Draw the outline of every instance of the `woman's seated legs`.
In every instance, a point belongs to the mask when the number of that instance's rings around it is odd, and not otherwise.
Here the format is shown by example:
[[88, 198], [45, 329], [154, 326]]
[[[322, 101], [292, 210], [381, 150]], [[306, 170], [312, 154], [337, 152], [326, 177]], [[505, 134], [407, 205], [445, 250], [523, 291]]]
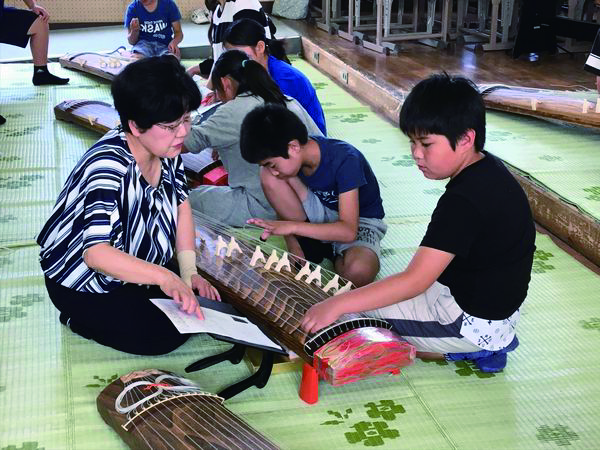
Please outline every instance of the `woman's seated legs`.
[[187, 341], [189, 335], [182, 335], [162, 311], [149, 301], [150, 298], [165, 298], [164, 294], [157, 286], [141, 286], [133, 284], [126, 284], [120, 288], [106, 294], [82, 293], [63, 286], [46, 277], [46, 286], [52, 301], [61, 313], [61, 322], [70, 327], [72, 331], [84, 337], [123, 352], [144, 355], [157, 355], [169, 353]]

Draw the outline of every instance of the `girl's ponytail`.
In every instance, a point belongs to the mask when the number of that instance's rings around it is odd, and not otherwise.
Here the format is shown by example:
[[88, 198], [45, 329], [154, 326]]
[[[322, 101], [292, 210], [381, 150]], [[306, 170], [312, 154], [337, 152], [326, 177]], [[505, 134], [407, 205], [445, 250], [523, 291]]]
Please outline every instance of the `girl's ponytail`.
[[247, 59], [242, 62], [241, 81], [237, 80], [240, 84], [237, 93], [248, 92], [260, 97], [267, 103], [275, 103], [285, 105], [286, 101], [285, 97], [278, 86], [260, 63], [250, 59]]
[[261, 97], [267, 103], [277, 103], [282, 105], [286, 105], [286, 98], [278, 86], [261, 64], [249, 58], [244, 52], [237, 50], [230, 50], [223, 53], [215, 63], [212, 72], [211, 78], [213, 86], [218, 90], [223, 90], [221, 79], [227, 75], [238, 83], [237, 95], [244, 93], [249, 93]]
[[268, 48], [268, 52], [274, 57], [287, 63], [291, 65], [289, 58], [287, 56], [283, 40], [268, 39], [266, 43], [266, 47]]

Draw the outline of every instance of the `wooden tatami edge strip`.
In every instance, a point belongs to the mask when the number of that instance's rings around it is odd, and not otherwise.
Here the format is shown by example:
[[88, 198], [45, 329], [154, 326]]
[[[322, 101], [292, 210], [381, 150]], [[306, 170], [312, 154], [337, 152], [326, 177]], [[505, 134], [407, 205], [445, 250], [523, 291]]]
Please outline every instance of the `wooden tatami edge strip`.
[[[535, 221], [569, 245], [574, 250], [584, 256], [600, 267], [600, 221], [570, 204], [542, 185], [522, 174], [518, 169], [507, 165], [527, 194], [533, 213]], [[349, 91], [381, 113], [395, 124], [399, 124], [399, 112], [405, 96], [404, 92], [386, 82], [351, 67], [329, 51], [317, 45], [308, 38], [302, 36], [302, 49], [305, 60], [334, 79]]]
[[405, 93], [396, 87], [384, 81], [351, 67], [329, 51], [317, 45], [303, 35], [302, 40], [302, 53], [305, 60], [334, 79], [352, 93], [372, 106], [395, 124], [399, 124], [399, 117], [400, 109], [405, 97]]
[[568, 244], [572, 249], [580, 253], [595, 264], [600, 267], [600, 224], [598, 220], [574, 206], [566, 202], [554, 193], [548, 190], [541, 185], [526, 177], [509, 167], [511, 171], [526, 193], [536, 222]]

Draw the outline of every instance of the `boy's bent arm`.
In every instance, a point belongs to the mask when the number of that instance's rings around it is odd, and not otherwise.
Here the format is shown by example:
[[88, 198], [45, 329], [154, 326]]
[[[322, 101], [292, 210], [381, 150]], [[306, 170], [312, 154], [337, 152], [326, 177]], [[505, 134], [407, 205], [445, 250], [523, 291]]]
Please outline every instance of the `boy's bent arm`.
[[172, 22], [173, 32], [173, 39], [169, 42], [168, 47], [169, 52], [176, 56], [179, 59], [181, 56], [180, 50], [178, 45], [183, 39], [183, 33], [181, 27], [181, 22], [177, 21]]
[[[261, 237], [266, 240], [270, 235], [280, 235], [284, 236], [291, 235], [303, 236], [323, 241], [342, 242], [351, 242], [356, 240], [359, 219], [358, 210], [359, 205], [358, 198], [358, 189], [354, 189], [339, 195], [339, 220], [335, 222], [325, 223], [316, 223], [293, 221], [271, 221], [260, 219], [250, 219], [248, 223], [256, 225], [265, 229]], [[286, 216], [279, 211], [276, 210], [280, 216]]]
[[139, 28], [135, 28], [130, 24], [127, 38], [130, 45], [134, 45], [138, 42], [139, 38], [140, 31]]
[[358, 189], [354, 189], [349, 191], [339, 194], [338, 206], [339, 214], [339, 220], [335, 222], [325, 223], [315, 223], [303, 222], [297, 223], [297, 230], [296, 235], [303, 236], [323, 241], [342, 242], [355, 242], [358, 229], [359, 217], [359, 196]]
[[173, 23], [172, 21], [173, 33], [173, 38], [171, 42], [175, 44], [175, 45], [179, 45], [183, 39], [184, 36], [182, 31], [181, 22], [179, 21], [174, 21]]
[[410, 299], [422, 293], [434, 283], [456, 255], [428, 247], [419, 247], [405, 271], [343, 294], [334, 296], [310, 308], [307, 312], [302, 322], [302, 328], [310, 332], [314, 332], [329, 325], [343, 314], [374, 310]]
[[356, 238], [359, 222], [359, 192], [358, 187], [349, 191], [339, 194], [338, 200], [339, 224], [339, 234], [337, 239], [325, 239], [340, 242], [353, 242]]

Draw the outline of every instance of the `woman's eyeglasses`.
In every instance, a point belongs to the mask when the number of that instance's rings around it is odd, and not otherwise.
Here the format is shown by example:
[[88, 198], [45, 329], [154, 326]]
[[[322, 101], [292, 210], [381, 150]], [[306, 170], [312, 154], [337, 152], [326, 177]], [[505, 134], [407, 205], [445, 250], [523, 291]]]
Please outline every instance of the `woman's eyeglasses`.
[[183, 125], [188, 128], [191, 124], [191, 116], [189, 116], [189, 115], [184, 117], [179, 121], [175, 124], [167, 124], [159, 123], [155, 124], [156, 126], [172, 133], [176, 133], [180, 126]]

